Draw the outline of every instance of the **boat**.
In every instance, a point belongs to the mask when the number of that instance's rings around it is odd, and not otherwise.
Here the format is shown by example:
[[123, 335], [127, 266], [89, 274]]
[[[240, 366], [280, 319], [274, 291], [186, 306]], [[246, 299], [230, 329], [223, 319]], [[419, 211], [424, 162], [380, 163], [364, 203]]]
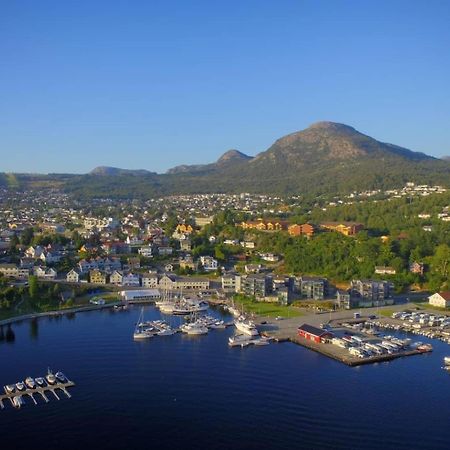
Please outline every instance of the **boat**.
[[6, 394], [10, 394], [15, 392], [16, 387], [13, 383], [13, 385], [8, 385], [4, 386], [4, 389]]
[[63, 383], [67, 382], [67, 378], [62, 372], [58, 371], [55, 375], [57, 379], [59, 382]]
[[46, 376], [45, 377], [46, 380], [49, 385], [54, 385], [56, 382], [57, 381], [55, 376], [49, 368], [48, 367], [48, 371]]
[[256, 327], [252, 321], [246, 319], [242, 316], [240, 316], [235, 322], [235, 327], [241, 332], [251, 336], [257, 336], [260, 334], [259, 333]]
[[444, 364], [446, 365], [450, 365], [450, 356], [445, 356], [444, 359]]
[[233, 336], [229, 337], [228, 341], [228, 345], [232, 347], [236, 346], [240, 346], [242, 347], [250, 344], [251, 342], [251, 338], [247, 335], [242, 334], [238, 334]]
[[192, 314], [191, 317], [190, 322], [182, 325], [180, 327], [181, 331], [190, 335], [203, 335], [208, 333], [208, 328], [201, 319], [196, 318], [196, 314]]
[[21, 381], [16, 383], [16, 387], [18, 391], [24, 391], [25, 389], [25, 384]]
[[141, 313], [140, 315], [133, 334], [133, 338], [136, 340], [139, 340], [151, 338], [154, 336], [154, 333], [146, 327], [143, 317], [144, 308], [141, 308]]
[[159, 336], [168, 336], [173, 335], [177, 332], [176, 331], [169, 327], [168, 328], [160, 329], [156, 334]]
[[37, 385], [37, 386], [41, 387], [45, 387], [46, 384], [44, 378], [40, 377], [39, 377], [35, 379], [35, 381]]
[[209, 304], [204, 301], [196, 299], [192, 299], [188, 297], [182, 297], [182, 299], [175, 303], [175, 305], [172, 311], [172, 314], [179, 315], [186, 315], [205, 311], [209, 308]]
[[28, 388], [33, 389], [36, 387], [36, 383], [34, 379], [32, 377], [28, 377], [25, 379], [25, 383]]
[[25, 404], [24, 399], [23, 400], [22, 396], [15, 396], [13, 399], [13, 406], [19, 409], [21, 408], [21, 406]]
[[269, 345], [270, 342], [269, 339], [262, 337], [258, 339], [256, 339], [252, 342], [257, 346], [262, 346]]

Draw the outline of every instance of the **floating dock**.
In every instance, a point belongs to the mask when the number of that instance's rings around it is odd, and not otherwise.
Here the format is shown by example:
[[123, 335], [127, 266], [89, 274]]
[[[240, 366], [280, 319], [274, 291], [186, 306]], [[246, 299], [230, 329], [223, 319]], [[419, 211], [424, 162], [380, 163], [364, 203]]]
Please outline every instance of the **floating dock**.
[[[71, 394], [69, 393], [67, 389], [76, 385], [74, 382], [68, 380], [65, 382], [57, 382], [51, 385], [49, 384], [43, 387], [37, 386], [33, 389], [27, 388], [24, 390], [19, 391], [17, 390], [12, 393], [7, 393], [0, 395], [0, 409], [4, 409], [6, 401], [8, 400], [14, 408], [18, 408], [14, 403], [13, 399], [16, 397], [20, 397], [25, 403], [25, 397], [29, 397], [35, 405], [39, 405], [34, 395], [38, 395], [47, 403], [49, 402], [49, 398], [45, 395], [51, 392], [56, 399], [60, 401], [60, 397], [58, 396], [57, 390], [61, 390], [60, 391], [59, 395], [61, 395], [61, 392], [66, 395], [67, 398], [71, 398]], [[4, 387], [5, 393], [7, 389]]]

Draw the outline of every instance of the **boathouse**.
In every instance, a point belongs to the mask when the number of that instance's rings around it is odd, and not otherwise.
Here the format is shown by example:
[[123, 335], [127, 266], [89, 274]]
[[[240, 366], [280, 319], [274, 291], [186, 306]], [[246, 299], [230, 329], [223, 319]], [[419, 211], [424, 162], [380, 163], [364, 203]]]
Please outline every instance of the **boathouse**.
[[311, 340], [317, 343], [321, 343], [324, 340], [333, 338], [333, 334], [329, 331], [314, 327], [314, 326], [306, 324], [302, 324], [298, 329], [298, 335], [306, 339]]

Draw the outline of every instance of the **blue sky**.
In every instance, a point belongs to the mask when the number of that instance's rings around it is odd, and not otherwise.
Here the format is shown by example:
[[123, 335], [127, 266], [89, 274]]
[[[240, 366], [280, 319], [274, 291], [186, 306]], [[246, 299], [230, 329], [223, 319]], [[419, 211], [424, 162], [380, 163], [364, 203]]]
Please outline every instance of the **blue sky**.
[[275, 139], [323, 119], [346, 123], [375, 138], [438, 156], [450, 153], [450, 2], [434, 0], [376, 0], [214, 1], [158, 1], [16, 0], [0, 3], [0, 171], [84, 173], [99, 165], [147, 169], [162, 172], [178, 164], [212, 162], [228, 149], [235, 148], [252, 155], [267, 149]]

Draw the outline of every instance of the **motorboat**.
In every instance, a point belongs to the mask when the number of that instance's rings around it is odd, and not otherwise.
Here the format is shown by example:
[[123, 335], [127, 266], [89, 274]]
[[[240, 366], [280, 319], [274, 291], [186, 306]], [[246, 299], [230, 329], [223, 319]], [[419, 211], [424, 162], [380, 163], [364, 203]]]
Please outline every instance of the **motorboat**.
[[25, 389], [25, 384], [21, 381], [16, 383], [16, 387], [18, 391], [24, 391]]
[[444, 364], [446, 365], [450, 365], [450, 356], [445, 356], [444, 359]]
[[252, 321], [246, 319], [242, 316], [240, 316], [235, 322], [235, 327], [241, 332], [251, 336], [257, 336], [260, 334], [259, 333], [255, 325]]
[[44, 378], [40, 377], [39, 377], [35, 379], [35, 381], [37, 385], [37, 386], [41, 387], [45, 387], [46, 384]]
[[13, 383], [12, 385], [8, 385], [4, 386], [4, 389], [6, 394], [10, 394], [15, 392], [16, 387]]
[[252, 342], [257, 346], [262, 346], [269, 345], [270, 341], [269, 339], [262, 337], [258, 339], [256, 339]]
[[33, 389], [36, 387], [36, 383], [34, 379], [32, 377], [28, 377], [25, 379], [25, 383], [28, 388]]
[[251, 338], [247, 335], [242, 334], [239, 334], [229, 337], [228, 341], [228, 345], [233, 347], [234, 346], [245, 346], [250, 344], [251, 340]]
[[24, 398], [23, 400], [22, 396], [15, 396], [13, 399], [13, 406], [17, 408], [18, 409], [20, 409], [22, 405], [26, 404], [25, 403]]
[[57, 381], [55, 376], [49, 368], [47, 374], [45, 377], [46, 380], [49, 385], [54, 385], [56, 382]]
[[167, 328], [163, 328], [159, 330], [156, 334], [159, 336], [167, 336], [172, 335], [176, 333], [176, 331], [169, 327]]
[[63, 383], [67, 382], [67, 378], [62, 372], [58, 371], [55, 376], [56, 376], [56, 378], [59, 382]]
[[200, 322], [198, 321], [194, 321], [196, 322], [186, 323], [188, 324], [184, 324], [180, 327], [181, 331], [190, 335], [203, 335], [208, 333], [208, 328]]

